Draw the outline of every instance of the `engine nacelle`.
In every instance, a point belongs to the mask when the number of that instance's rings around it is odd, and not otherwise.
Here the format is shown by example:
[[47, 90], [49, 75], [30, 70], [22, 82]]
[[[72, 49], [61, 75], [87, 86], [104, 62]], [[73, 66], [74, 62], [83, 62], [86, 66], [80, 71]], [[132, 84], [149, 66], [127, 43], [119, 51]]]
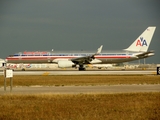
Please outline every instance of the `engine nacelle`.
[[71, 61], [65, 60], [61, 60], [59, 61], [58, 62], [58, 67], [61, 68], [70, 68], [74, 66], [75, 64]]

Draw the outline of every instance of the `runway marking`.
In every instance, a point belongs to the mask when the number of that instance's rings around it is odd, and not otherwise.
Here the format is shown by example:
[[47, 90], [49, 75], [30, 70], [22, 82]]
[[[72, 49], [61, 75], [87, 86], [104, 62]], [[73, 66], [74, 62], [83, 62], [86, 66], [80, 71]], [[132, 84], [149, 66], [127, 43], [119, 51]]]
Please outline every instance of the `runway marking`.
[[152, 74], [155, 74], [153, 75], [158, 74], [156, 72], [152, 72]]
[[51, 73], [47, 72], [45, 72], [41, 75], [49, 75]]

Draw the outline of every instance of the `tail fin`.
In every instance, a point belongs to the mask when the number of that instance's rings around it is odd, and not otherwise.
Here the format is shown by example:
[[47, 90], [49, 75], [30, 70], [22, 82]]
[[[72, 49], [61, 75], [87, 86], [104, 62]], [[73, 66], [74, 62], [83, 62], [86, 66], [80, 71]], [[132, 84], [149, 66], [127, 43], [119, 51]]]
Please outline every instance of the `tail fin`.
[[129, 51], [142, 52], [146, 52], [148, 49], [153, 35], [155, 31], [156, 27], [148, 27], [134, 42], [126, 49], [123, 50]]

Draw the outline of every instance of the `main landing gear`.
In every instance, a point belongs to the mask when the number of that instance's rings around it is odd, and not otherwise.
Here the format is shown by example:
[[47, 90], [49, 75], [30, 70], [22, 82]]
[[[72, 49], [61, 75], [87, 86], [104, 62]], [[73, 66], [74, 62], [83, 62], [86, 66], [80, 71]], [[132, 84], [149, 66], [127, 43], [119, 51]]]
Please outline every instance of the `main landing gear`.
[[85, 71], [87, 69], [83, 66], [85, 65], [79, 65], [79, 71]]

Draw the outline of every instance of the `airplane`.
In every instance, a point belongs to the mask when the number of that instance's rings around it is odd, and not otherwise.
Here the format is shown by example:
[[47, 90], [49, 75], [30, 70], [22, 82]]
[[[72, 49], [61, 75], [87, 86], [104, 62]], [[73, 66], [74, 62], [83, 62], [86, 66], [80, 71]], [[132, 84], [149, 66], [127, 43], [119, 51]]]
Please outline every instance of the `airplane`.
[[122, 53], [101, 53], [103, 45], [101, 45], [98, 49], [96, 53], [54, 53], [54, 51], [49, 52], [47, 51], [40, 51], [30, 52], [26, 51], [17, 53], [9, 56], [6, 58], [6, 62], [11, 63], [54, 63], [58, 64], [58, 67], [61, 68], [71, 68], [71, 67], [75, 68], [79, 68], [79, 71], [87, 69], [85, 67], [86, 64], [113, 64], [127, 62], [145, 58], [149, 57], [154, 55], [154, 51], [148, 51], [149, 46], [156, 28], [155, 26], [150, 26], [126, 49], [125, 50], [124, 48]]

